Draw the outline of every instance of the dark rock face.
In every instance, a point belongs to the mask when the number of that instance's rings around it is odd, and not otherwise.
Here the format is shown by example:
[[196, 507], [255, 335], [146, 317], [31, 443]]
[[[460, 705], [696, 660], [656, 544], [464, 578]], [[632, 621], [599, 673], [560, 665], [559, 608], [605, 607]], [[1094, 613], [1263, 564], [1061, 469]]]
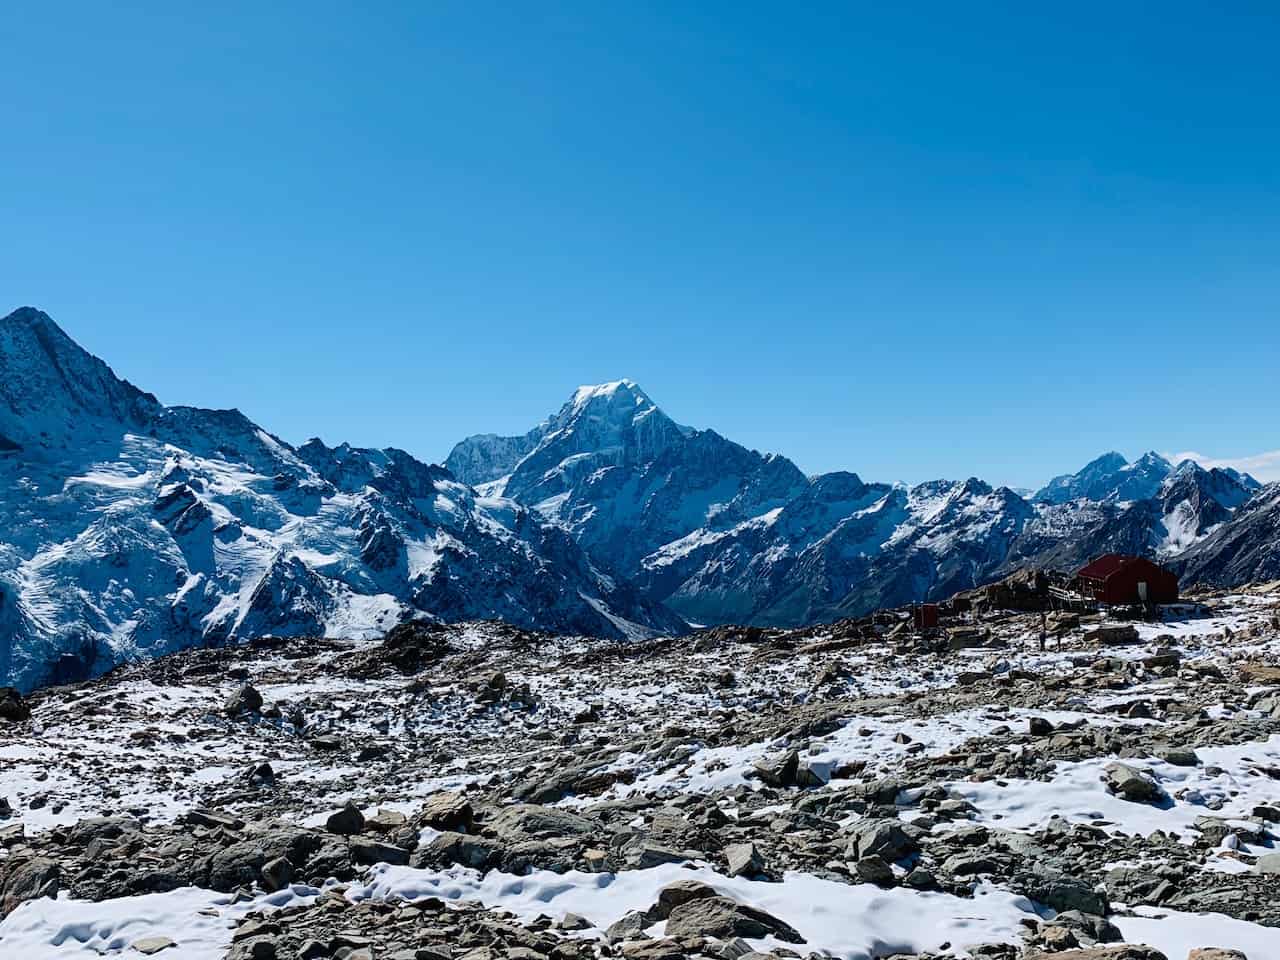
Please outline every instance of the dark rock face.
[[0, 720], [15, 723], [28, 719], [30, 715], [30, 709], [17, 689], [10, 687], [0, 687]]
[[207, 862], [207, 886], [213, 890], [232, 891], [241, 886], [251, 886], [258, 881], [267, 863], [282, 859], [301, 869], [307, 862], [311, 854], [320, 849], [322, 839], [316, 832], [295, 828], [279, 827], [232, 844], [214, 853]]
[[1274, 483], [1263, 488], [1237, 510], [1230, 521], [1190, 548], [1176, 562], [1185, 581], [1227, 586], [1254, 581], [1265, 581], [1280, 578], [1280, 483]]
[[61, 872], [57, 862], [41, 857], [11, 858], [0, 863], [0, 918], [13, 911], [23, 902], [44, 897], [57, 897]]
[[788, 943], [804, 943], [803, 938], [793, 928], [764, 911], [738, 903], [728, 898], [716, 896], [693, 899], [673, 907], [668, 915], [666, 929], [667, 936], [677, 938], [712, 937], [723, 940], [730, 940], [737, 937], [754, 939], [771, 936]]

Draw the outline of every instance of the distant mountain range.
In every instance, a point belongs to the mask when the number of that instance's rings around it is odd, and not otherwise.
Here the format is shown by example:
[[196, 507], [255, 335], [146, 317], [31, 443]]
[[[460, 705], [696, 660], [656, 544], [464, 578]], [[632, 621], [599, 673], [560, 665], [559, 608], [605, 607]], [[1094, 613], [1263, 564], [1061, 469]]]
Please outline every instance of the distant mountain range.
[[520, 437], [475, 436], [458, 443], [443, 466], [426, 465], [402, 451], [287, 444], [237, 412], [164, 406], [79, 347], [45, 313], [25, 307], [0, 320], [0, 683], [35, 684], [102, 671], [124, 658], [263, 634], [366, 636], [412, 616], [452, 621], [493, 617], [544, 630], [632, 638], [683, 630], [691, 623], [804, 624], [964, 590], [1027, 564], [1069, 567], [1107, 550], [1157, 555], [1192, 579], [1224, 584], [1280, 577], [1280, 483], [1263, 488], [1249, 476], [1146, 455], [1132, 463], [1112, 452], [1028, 497], [972, 479], [905, 486], [866, 482], [846, 471], [807, 477], [785, 457], [752, 451], [713, 432], [678, 425], [630, 380], [582, 388], [557, 412]]

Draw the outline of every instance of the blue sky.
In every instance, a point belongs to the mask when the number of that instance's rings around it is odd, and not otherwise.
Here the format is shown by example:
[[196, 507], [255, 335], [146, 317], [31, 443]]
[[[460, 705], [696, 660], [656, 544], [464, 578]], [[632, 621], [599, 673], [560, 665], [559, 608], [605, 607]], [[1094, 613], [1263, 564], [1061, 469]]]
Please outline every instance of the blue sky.
[[677, 419], [792, 458], [808, 472], [849, 467], [874, 480], [978, 476], [1030, 486], [1113, 448], [1132, 456], [1148, 449], [1234, 459], [1279, 449], [1280, 275], [1280, 15], [1273, 4], [1235, 4], [1229, 13], [1197, 4], [814, 4], [556, 3], [268, 4], [7, 4], [0, 12], [0, 185], [0, 309], [36, 304], [123, 375], [169, 402], [238, 407], [285, 439], [400, 446], [437, 461], [469, 432], [519, 432], [559, 406], [578, 384], [631, 377]]

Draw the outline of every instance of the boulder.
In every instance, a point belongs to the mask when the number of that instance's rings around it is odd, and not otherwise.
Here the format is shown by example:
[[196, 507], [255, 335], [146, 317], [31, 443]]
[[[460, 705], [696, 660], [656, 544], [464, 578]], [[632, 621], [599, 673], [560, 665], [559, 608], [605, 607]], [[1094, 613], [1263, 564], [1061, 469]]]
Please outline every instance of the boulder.
[[668, 937], [679, 939], [709, 937], [721, 940], [729, 940], [739, 937], [746, 939], [758, 939], [771, 936], [788, 943], [804, 943], [803, 938], [789, 925], [764, 911], [738, 903], [726, 897], [718, 896], [689, 901], [674, 908], [668, 917], [665, 930]]
[[752, 877], [764, 871], [764, 861], [753, 843], [741, 843], [728, 846], [724, 850], [728, 867], [728, 874], [731, 876]]
[[141, 939], [132, 943], [132, 950], [146, 956], [154, 955], [178, 945], [171, 938], [163, 936], [154, 936]]
[[1043, 864], [1036, 864], [1028, 872], [1018, 875], [1011, 885], [1014, 890], [1059, 912], [1076, 911], [1101, 917], [1105, 917], [1110, 911], [1109, 902], [1106, 895], [1095, 890], [1085, 881]]
[[263, 705], [263, 699], [260, 693], [251, 685], [247, 683], [235, 690], [224, 707], [225, 714], [230, 717], [235, 717], [246, 712], [259, 712]]
[[456, 830], [470, 825], [473, 819], [474, 813], [472, 806], [462, 794], [450, 792], [444, 792], [431, 795], [417, 817], [422, 825], [441, 830]]
[[15, 723], [27, 720], [30, 716], [30, 709], [18, 690], [13, 687], [5, 686], [0, 688], [0, 720]]
[[16, 909], [21, 903], [43, 897], [56, 897], [59, 890], [61, 873], [59, 865], [55, 861], [39, 857], [26, 859], [13, 858], [0, 862], [0, 919]]
[[380, 833], [391, 833], [406, 825], [407, 819], [403, 813], [390, 809], [379, 809], [375, 816], [365, 819], [365, 829]]
[[341, 809], [329, 815], [326, 821], [326, 831], [341, 835], [352, 835], [361, 833], [365, 825], [365, 819], [361, 811], [349, 800]]
[[798, 751], [793, 750], [783, 754], [762, 758], [754, 764], [754, 774], [763, 782], [770, 786], [781, 788], [796, 786], [800, 759]]
[[889, 886], [893, 884], [895, 876], [891, 866], [883, 857], [874, 854], [858, 860], [854, 866], [855, 872], [860, 880], [882, 886]]
[[684, 960], [688, 955], [682, 945], [676, 940], [666, 937], [658, 939], [647, 939], [623, 942], [619, 947], [619, 952], [625, 960]]
[[1103, 625], [1084, 632], [1084, 641], [1097, 643], [1104, 646], [1114, 646], [1134, 644], [1138, 642], [1140, 638], [1136, 627], [1129, 625]]
[[1130, 802], [1153, 803], [1165, 798], [1164, 792], [1153, 779], [1132, 767], [1126, 764], [1116, 762], [1108, 764], [1104, 770], [1103, 781], [1110, 792]]
[[1280, 667], [1261, 663], [1245, 663], [1238, 668], [1242, 680], [1247, 684], [1280, 684]]
[[1280, 874], [1280, 853], [1271, 853], [1260, 856], [1257, 861], [1255, 869], [1258, 873], [1271, 874]]
[[676, 881], [660, 890], [657, 901], [648, 913], [658, 919], [666, 919], [674, 908], [694, 900], [711, 898], [719, 895], [715, 889], [704, 883], [693, 879]]
[[495, 861], [501, 854], [501, 847], [495, 842], [474, 836], [447, 831], [441, 833], [413, 858], [413, 866], [442, 866], [457, 864], [476, 869], [483, 869]]
[[1182, 747], [1173, 747], [1163, 752], [1162, 758], [1171, 765], [1186, 767], [1200, 766], [1200, 760], [1194, 749]]
[[605, 938], [609, 943], [614, 944], [641, 939], [644, 935], [644, 930], [653, 922], [641, 911], [631, 911], [609, 926], [605, 932]]
[[896, 862], [919, 852], [918, 844], [903, 828], [898, 821], [890, 819], [866, 820], [854, 825], [854, 833], [848, 845], [847, 853], [848, 859], [855, 861], [877, 854], [888, 863]]
[[278, 858], [286, 858], [295, 868], [305, 865], [313, 852], [320, 848], [324, 835], [302, 828], [278, 825], [218, 850], [207, 860], [207, 877], [199, 884], [223, 892], [232, 891], [241, 886], [250, 887], [261, 879], [263, 866]]
[[599, 832], [601, 826], [596, 822], [564, 810], [532, 804], [515, 804], [501, 809], [489, 823], [490, 829], [499, 836], [508, 840], [540, 838], [583, 837]]
[[350, 842], [351, 857], [355, 863], [365, 865], [372, 865], [383, 862], [395, 865], [408, 865], [410, 857], [409, 853], [401, 847], [364, 837], [354, 837]]

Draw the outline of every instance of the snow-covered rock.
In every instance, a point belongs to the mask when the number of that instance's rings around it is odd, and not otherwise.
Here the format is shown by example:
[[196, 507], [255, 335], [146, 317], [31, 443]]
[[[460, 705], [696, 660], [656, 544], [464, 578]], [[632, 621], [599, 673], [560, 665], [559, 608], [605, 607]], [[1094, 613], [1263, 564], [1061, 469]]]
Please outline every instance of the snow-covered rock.
[[911, 488], [865, 483], [854, 474], [838, 472], [805, 479], [786, 458], [752, 452], [710, 431], [679, 427], [635, 384], [626, 380], [578, 390], [560, 411], [521, 437], [472, 437], [457, 446], [449, 460], [477, 482], [488, 482], [568, 530], [600, 567], [696, 623], [740, 622], [787, 626], [862, 614], [881, 606], [942, 597], [997, 578], [1025, 563], [1074, 569], [1104, 551], [1173, 557], [1228, 521], [1257, 483], [1245, 475], [1184, 463], [1175, 468], [1155, 452], [1130, 463], [1120, 454], [1105, 454], [1074, 475], [1057, 478], [1032, 498], [976, 480], [928, 482]]
[[295, 448], [238, 412], [168, 406], [117, 377], [38, 311], [25, 307], [0, 321], [0, 681], [27, 685], [102, 671], [123, 658], [265, 634], [370, 636], [405, 618], [500, 619], [548, 631], [630, 637], [682, 630], [688, 622], [791, 626], [863, 614], [877, 607], [948, 596], [1029, 565], [1071, 569], [1106, 551], [1153, 555], [1182, 569], [1186, 578], [1229, 584], [1278, 575], [1276, 490], [1241, 474], [1146, 455], [1131, 463], [1111, 453], [1027, 497], [973, 478], [907, 486], [870, 483], [847, 471], [807, 477], [786, 457], [752, 451], [711, 431], [680, 426], [629, 379], [579, 388], [559, 411], [519, 437], [476, 436], [457, 445], [444, 467], [421, 463], [405, 452], [309, 442]]
[[[709, 430], [691, 430], [672, 421], [632, 380], [580, 387], [560, 410], [522, 438], [471, 437], [457, 446], [447, 462], [462, 465], [484, 463], [494, 466], [477, 472], [463, 465], [464, 474], [479, 483], [502, 472], [501, 492], [569, 530], [600, 568], [619, 578], [634, 578], [647, 555], [698, 530], [720, 535], [789, 501], [806, 488], [807, 480], [797, 467], [785, 458], [751, 451]], [[509, 455], [528, 446], [530, 439], [536, 442], [513, 464]]]
[[1095, 501], [1130, 501], [1143, 500], [1154, 496], [1173, 469], [1168, 460], [1154, 452], [1149, 452], [1130, 464], [1123, 455], [1114, 451], [1105, 454], [1091, 462], [1076, 473], [1057, 477], [1052, 480], [1034, 496], [1035, 500], [1047, 503], [1062, 503], [1079, 499]]
[[682, 628], [680, 619], [597, 569], [570, 535], [514, 501], [481, 497], [442, 468], [421, 463], [402, 451], [328, 447], [315, 440], [296, 450], [237, 412], [166, 406], [114, 376], [105, 364], [84, 352], [44, 314], [26, 308], [0, 321], [0, 431], [10, 442], [0, 461], [0, 681], [31, 685], [99, 672], [126, 658], [264, 634], [370, 636], [409, 616], [451, 620], [494, 618], [560, 632], [635, 638]]
[[1230, 521], [1222, 524], [1182, 554], [1176, 562], [1185, 580], [1200, 581], [1222, 586], [1248, 582], [1280, 579], [1280, 481], [1263, 487], [1238, 508]]

